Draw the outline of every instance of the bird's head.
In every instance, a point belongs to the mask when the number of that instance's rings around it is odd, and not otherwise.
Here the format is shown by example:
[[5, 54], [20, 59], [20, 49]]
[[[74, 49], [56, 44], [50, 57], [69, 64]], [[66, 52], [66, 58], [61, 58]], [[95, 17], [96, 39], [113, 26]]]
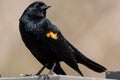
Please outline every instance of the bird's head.
[[49, 6], [45, 4], [45, 3], [40, 1], [37, 1], [28, 6], [24, 13], [25, 14], [26, 14], [31, 17], [36, 18], [42, 18], [46, 17], [46, 10], [52, 6]]

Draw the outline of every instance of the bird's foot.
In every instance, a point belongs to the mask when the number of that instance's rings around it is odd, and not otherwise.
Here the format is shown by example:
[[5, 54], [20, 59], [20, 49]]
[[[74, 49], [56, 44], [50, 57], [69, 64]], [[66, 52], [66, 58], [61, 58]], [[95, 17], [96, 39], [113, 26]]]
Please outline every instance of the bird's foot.
[[33, 76], [38, 76], [35, 74], [20, 74], [20, 76], [24, 77]]
[[38, 79], [36, 80], [40, 80], [42, 78], [44, 80], [50, 80], [50, 76], [53, 76], [57, 74], [53, 74], [55, 73], [51, 71], [47, 74], [38, 75], [34, 74], [20, 74], [20, 76], [25, 77], [34, 76], [38, 76]]
[[40, 75], [38, 76], [38, 80], [40, 80], [42, 78], [44, 80], [50, 80], [50, 75], [46, 74], [42, 74], [44, 75]]
[[[43, 76], [43, 80], [50, 80], [50, 76], [56, 75], [56, 73], [55, 75], [53, 71], [56, 65], [56, 63], [54, 63], [51, 70], [50, 70], [48, 74], [42, 75]], [[40, 77], [41, 79], [41, 74], [38, 79], [39, 80]]]
[[43, 80], [51, 80], [50, 77], [51, 76], [57, 75], [52, 72], [50, 72], [47, 74], [39, 75], [38, 78], [38, 80], [40, 80], [41, 77]]

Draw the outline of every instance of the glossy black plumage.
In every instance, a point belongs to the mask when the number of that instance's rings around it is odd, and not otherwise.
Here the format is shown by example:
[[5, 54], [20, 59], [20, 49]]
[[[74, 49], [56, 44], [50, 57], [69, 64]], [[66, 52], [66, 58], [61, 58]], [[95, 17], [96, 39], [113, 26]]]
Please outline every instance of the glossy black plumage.
[[54, 72], [57, 74], [61, 74], [65, 75], [66, 74], [62, 68], [61, 67], [59, 62], [62, 61], [63, 61], [68, 65], [75, 70], [81, 75], [83, 76], [83, 75], [79, 68], [77, 63], [80, 63], [97, 72], [103, 72], [107, 69], [106, 68], [100, 65], [89, 59], [85, 56], [73, 46], [64, 38], [60, 31], [51, 21], [46, 18], [46, 10], [51, 6], [47, 6], [45, 3], [41, 2], [35, 2], [28, 6], [28, 7], [24, 12], [20, 19], [19, 27], [22, 39], [26, 46], [31, 52], [36, 59], [42, 64], [45, 65], [47, 64], [46, 68], [51, 69], [54, 63], [56, 63], [56, 68], [55, 66]]

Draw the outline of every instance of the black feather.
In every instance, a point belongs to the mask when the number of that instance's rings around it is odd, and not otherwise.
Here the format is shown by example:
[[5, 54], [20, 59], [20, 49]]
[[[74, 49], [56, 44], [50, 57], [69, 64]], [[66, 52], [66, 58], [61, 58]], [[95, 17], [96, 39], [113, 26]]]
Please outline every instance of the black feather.
[[[46, 18], [46, 10], [51, 6], [47, 6], [45, 3], [41, 2], [35, 2], [28, 6], [28, 7], [23, 13], [23, 14], [20, 19], [19, 27], [22, 39], [26, 46], [31, 52], [36, 59], [41, 63], [44, 65], [49, 64], [46, 67], [46, 68], [51, 69], [54, 63], [56, 63], [56, 65], [53, 71], [57, 74], [61, 74], [65, 75], [66, 74], [62, 68], [61, 67], [59, 63], [61, 61], [63, 61], [72, 68], [76, 71], [81, 75], [83, 76], [83, 75], [79, 68], [77, 63], [80, 63], [95, 71], [99, 72], [103, 72], [107, 69], [106, 68], [94, 62], [86, 57], [74, 47], [65, 39], [58, 28], [50, 21]], [[50, 35], [47, 35], [48, 34]]]

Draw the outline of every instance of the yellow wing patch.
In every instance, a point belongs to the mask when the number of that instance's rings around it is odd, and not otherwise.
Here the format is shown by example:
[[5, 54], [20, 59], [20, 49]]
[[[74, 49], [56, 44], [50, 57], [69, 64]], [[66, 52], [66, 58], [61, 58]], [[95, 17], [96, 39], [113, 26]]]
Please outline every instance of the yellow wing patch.
[[51, 31], [47, 32], [46, 36], [50, 38], [55, 39], [55, 40], [58, 39], [57, 33], [55, 33]]

